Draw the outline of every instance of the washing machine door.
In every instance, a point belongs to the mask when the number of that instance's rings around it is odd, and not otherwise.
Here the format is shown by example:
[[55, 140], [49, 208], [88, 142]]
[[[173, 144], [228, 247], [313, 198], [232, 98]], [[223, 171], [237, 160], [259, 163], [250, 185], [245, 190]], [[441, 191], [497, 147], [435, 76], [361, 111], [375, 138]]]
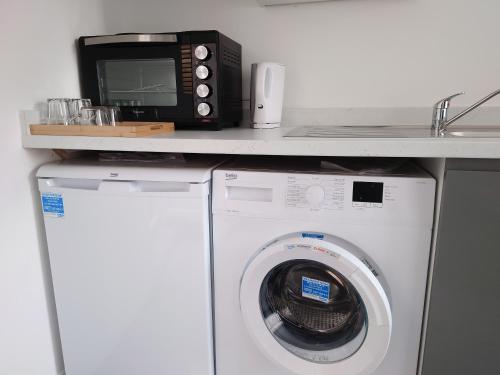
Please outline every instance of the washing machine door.
[[240, 307], [247, 329], [261, 350], [268, 358], [292, 372], [301, 375], [337, 374], [348, 375], [370, 374], [383, 360], [390, 341], [392, 321], [388, 298], [370, 262], [360, 256], [361, 252], [351, 244], [335, 237], [317, 233], [294, 233], [278, 239], [261, 248], [246, 266], [240, 285]]

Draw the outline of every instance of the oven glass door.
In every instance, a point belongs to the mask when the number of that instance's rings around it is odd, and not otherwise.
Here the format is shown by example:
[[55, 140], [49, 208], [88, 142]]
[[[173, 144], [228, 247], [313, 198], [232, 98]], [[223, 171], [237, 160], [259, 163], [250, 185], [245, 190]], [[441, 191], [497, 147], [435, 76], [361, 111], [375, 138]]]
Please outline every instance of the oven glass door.
[[161, 58], [157, 59], [151, 59], [99, 60], [96, 62], [100, 101], [102, 105], [131, 106], [135, 107], [146, 106], [177, 106], [178, 101], [177, 96], [176, 63], [174, 58]]
[[190, 62], [184, 63], [181, 57], [181, 45], [177, 43], [114, 43], [98, 45], [82, 46], [81, 53], [82, 75], [82, 94], [91, 99], [93, 104], [104, 105], [116, 105], [121, 107], [124, 121], [182, 121], [193, 117], [192, 83], [183, 82], [183, 70], [192, 68]]

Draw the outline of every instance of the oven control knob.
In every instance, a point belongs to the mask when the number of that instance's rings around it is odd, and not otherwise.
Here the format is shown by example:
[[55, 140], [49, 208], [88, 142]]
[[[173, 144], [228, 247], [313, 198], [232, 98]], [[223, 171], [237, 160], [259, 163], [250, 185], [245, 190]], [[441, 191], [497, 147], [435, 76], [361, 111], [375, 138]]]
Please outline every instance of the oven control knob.
[[305, 193], [305, 197], [308, 203], [312, 205], [313, 206], [318, 206], [324, 201], [325, 197], [325, 192], [323, 188], [319, 185], [312, 185], [307, 188], [307, 189]]
[[202, 98], [205, 98], [209, 96], [211, 92], [210, 88], [208, 85], [204, 84], [201, 84], [197, 86], [196, 91], [198, 96]]
[[208, 116], [211, 112], [212, 108], [211, 108], [210, 104], [203, 102], [204, 103], [200, 103], [197, 108], [198, 112], [201, 116]]
[[204, 45], [200, 45], [196, 47], [194, 53], [197, 59], [202, 60], [206, 60], [210, 57], [210, 53], [209, 49], [205, 46]]
[[210, 71], [208, 67], [204, 65], [199, 65], [196, 69], [195, 73], [198, 78], [203, 80], [208, 78], [210, 74]]

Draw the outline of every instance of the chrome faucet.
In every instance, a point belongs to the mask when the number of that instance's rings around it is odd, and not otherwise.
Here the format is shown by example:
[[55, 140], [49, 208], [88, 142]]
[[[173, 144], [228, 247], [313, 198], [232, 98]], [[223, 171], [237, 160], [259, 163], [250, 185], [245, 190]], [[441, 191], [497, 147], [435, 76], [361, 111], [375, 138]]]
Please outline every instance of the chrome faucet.
[[431, 129], [435, 136], [439, 136], [443, 135], [446, 131], [447, 127], [470, 112], [477, 108], [494, 97], [500, 94], [500, 89], [493, 92], [487, 96], [472, 105], [455, 116], [448, 120], [448, 109], [450, 105], [450, 101], [457, 96], [464, 94], [464, 92], [458, 93], [445, 98], [439, 101], [434, 105], [433, 114], [432, 124]]

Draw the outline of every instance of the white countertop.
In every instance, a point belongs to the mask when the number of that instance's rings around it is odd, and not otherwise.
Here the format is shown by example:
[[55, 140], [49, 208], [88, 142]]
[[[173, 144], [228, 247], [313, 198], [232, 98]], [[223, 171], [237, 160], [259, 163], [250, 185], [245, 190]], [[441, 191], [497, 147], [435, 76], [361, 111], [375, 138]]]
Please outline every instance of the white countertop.
[[428, 157], [461, 158], [500, 158], [500, 138], [433, 138], [425, 133], [419, 138], [329, 138], [283, 137], [294, 128], [288, 127], [269, 130], [259, 130], [247, 128], [233, 128], [220, 131], [176, 131], [170, 134], [141, 138], [101, 137], [61, 136], [31, 136], [24, 124], [22, 140], [24, 148], [133, 151], [172, 152], [218, 154], [292, 155], [311, 156], [362, 156], [385, 157]]

